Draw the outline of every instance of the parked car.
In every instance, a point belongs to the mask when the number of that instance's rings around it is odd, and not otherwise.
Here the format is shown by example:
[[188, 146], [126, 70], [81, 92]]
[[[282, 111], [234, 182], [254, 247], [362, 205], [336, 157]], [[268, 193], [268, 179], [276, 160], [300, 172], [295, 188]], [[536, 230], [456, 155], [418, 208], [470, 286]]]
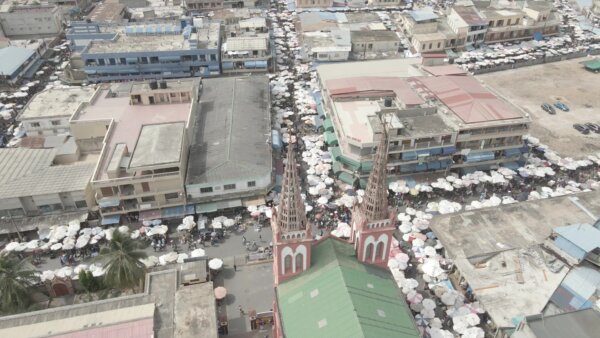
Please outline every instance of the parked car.
[[549, 104], [547, 103], [543, 103], [541, 106], [542, 109], [552, 115], [556, 114], [556, 112], [554, 108]]
[[593, 123], [586, 123], [584, 126], [595, 133], [600, 133], [600, 125]]
[[563, 111], [568, 112], [570, 110], [568, 106], [562, 102], [558, 101], [557, 100], [554, 104], [555, 107]]
[[590, 131], [586, 126], [579, 124], [574, 124], [573, 126], [575, 129], [583, 134], [589, 134], [590, 132]]

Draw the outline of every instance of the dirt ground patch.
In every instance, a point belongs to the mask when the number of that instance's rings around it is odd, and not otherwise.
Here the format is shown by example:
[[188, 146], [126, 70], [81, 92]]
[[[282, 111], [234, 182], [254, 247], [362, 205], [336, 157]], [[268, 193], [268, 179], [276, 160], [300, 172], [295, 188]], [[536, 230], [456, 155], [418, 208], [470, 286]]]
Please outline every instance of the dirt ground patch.
[[[481, 75], [476, 77], [506, 99], [530, 114], [532, 121], [530, 134], [539, 139], [561, 155], [579, 158], [600, 152], [600, 134], [582, 135], [571, 126], [575, 123], [584, 123], [591, 122], [600, 124], [600, 74], [595, 74], [585, 70], [580, 63], [588, 59], [576, 59], [567, 61], [552, 63]], [[542, 110], [540, 106], [545, 102], [552, 104], [557, 100], [561, 100], [570, 107], [570, 112], [565, 112], [558, 110], [556, 115], [551, 115]]]

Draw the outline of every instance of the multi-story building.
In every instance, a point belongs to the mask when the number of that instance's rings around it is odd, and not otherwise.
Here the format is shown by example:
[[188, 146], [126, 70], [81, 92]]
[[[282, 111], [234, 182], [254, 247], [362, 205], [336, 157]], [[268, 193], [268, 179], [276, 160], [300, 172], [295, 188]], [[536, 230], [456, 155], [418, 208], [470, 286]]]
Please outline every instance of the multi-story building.
[[[448, 25], [461, 41], [464, 41], [464, 46], [475, 46], [483, 42], [488, 26], [488, 22], [480, 15], [475, 6], [453, 6], [447, 18]], [[459, 44], [458, 46], [463, 46]]]
[[33, 48], [16, 46], [12, 44], [6, 47], [0, 47], [0, 83], [11, 84], [11, 85], [16, 83], [22, 79], [31, 75], [37, 70], [41, 63], [41, 58], [47, 47], [44, 41], [40, 40]]
[[433, 76], [427, 76], [427, 67], [422, 70], [407, 61], [400, 65], [384, 61], [374, 61], [369, 63], [324, 65], [318, 67], [324, 107], [327, 115], [325, 137], [335, 160], [333, 167], [337, 177], [348, 183], [358, 183], [364, 186], [364, 180], [371, 170], [373, 151], [377, 145], [379, 134], [384, 127], [389, 133], [387, 174], [395, 177], [427, 172], [456, 170], [485, 169], [500, 165], [514, 166], [520, 161], [524, 143], [523, 137], [528, 131], [529, 119], [509, 104], [500, 100], [476, 81], [453, 66], [444, 66], [429, 70]]
[[326, 8], [333, 7], [335, 1], [333, 0], [296, 0], [296, 7], [299, 8]]
[[388, 56], [392, 56], [398, 53], [400, 46], [400, 39], [396, 32], [384, 30], [362, 30], [358, 31], [351, 31], [351, 57], [355, 59], [366, 59], [375, 58], [382, 55]]
[[409, 37], [414, 50], [419, 53], [428, 53], [442, 51], [447, 48], [447, 37], [440, 30], [439, 16], [431, 11], [423, 10], [416, 10], [405, 13], [402, 13], [399, 17], [404, 34]]
[[265, 19], [261, 17], [254, 17], [247, 19], [241, 20], [235, 24], [230, 25], [226, 25], [225, 36], [221, 47], [222, 51], [221, 57], [222, 65], [222, 70], [224, 73], [241, 72], [267, 71], [271, 65], [272, 55], [272, 51], [270, 45], [268, 30]]
[[19, 38], [48, 37], [59, 35], [63, 30], [64, 21], [62, 12], [60, 8], [56, 6], [25, 6], [3, 5], [0, 8], [0, 23], [1, 29], [8, 38]]
[[255, 0], [192, 0], [185, 0], [185, 7], [188, 11], [193, 12], [209, 11], [218, 10], [226, 8], [255, 8], [257, 1]]
[[[75, 142], [68, 142], [54, 149], [32, 149], [22, 148], [0, 149], [0, 166], [2, 170], [0, 174], [0, 216], [10, 218], [78, 210], [86, 210], [95, 204], [89, 182], [95, 166], [93, 162], [79, 160], [77, 152], [73, 146]], [[70, 151], [76, 155], [73, 162], [57, 164], [57, 157]]]
[[190, 153], [185, 184], [188, 203], [196, 203], [197, 213], [211, 212], [221, 209], [244, 206], [264, 204], [264, 198], [274, 184], [273, 166], [271, 146], [268, 142], [270, 131], [269, 89], [268, 78], [264, 75], [204, 79], [199, 106], [202, 116], [193, 127], [190, 145]]
[[81, 57], [85, 65], [85, 71], [88, 75], [88, 80], [94, 82], [125, 80], [157, 79], [208, 76], [220, 74], [220, 23], [206, 23], [199, 27], [186, 26], [182, 31], [180, 24], [159, 24], [136, 26], [128, 26], [121, 30], [115, 39], [108, 41], [91, 41], [87, 47], [81, 52]]
[[69, 121], [72, 115], [85, 105], [92, 101], [95, 95], [97, 94], [95, 89], [86, 87], [72, 87], [67, 89], [48, 89], [36, 94], [27, 104], [23, 109], [18, 118], [22, 123], [27, 135], [32, 136], [38, 135], [43, 136], [69, 134]]
[[540, 34], [540, 36], [549, 36], [558, 34], [558, 29], [561, 21], [551, 12], [552, 4], [542, 1], [533, 1], [528, 3], [522, 8], [512, 8], [500, 9], [490, 8], [482, 10], [482, 14], [488, 21], [488, 27], [485, 39], [485, 43], [491, 43], [529, 39], [533, 39], [535, 34]]
[[103, 224], [118, 224], [122, 215], [142, 219], [178, 217], [193, 212], [185, 208], [186, 200], [184, 185], [188, 159], [189, 137], [188, 129], [198, 115], [197, 108], [201, 84], [199, 80], [186, 80], [117, 84], [101, 86], [91, 102], [77, 111], [70, 120], [71, 133], [82, 147], [91, 150], [95, 147], [100, 149], [99, 159], [91, 180], [91, 188], [103, 219]]
[[62, 10], [65, 15], [69, 15], [69, 13], [86, 13], [92, 2], [93, 1], [87, 0], [45, 0], [49, 5], [53, 5], [57, 6]]

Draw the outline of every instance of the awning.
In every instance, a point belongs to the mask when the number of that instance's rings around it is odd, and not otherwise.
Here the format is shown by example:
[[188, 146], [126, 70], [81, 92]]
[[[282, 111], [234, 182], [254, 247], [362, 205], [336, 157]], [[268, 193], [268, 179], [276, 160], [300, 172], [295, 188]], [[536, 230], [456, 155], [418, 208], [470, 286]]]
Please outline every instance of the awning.
[[161, 211], [158, 209], [153, 209], [155, 210], [151, 210], [141, 211], [139, 214], [139, 219], [140, 221], [149, 220], [160, 219], [161, 217]]
[[330, 131], [326, 131], [324, 134], [325, 142], [330, 146], [335, 146], [339, 145], [339, 143], [335, 133]]
[[101, 225], [110, 225], [119, 224], [121, 216], [119, 215], [113, 215], [109, 216], [105, 216], [102, 218]]
[[338, 147], [330, 147], [329, 149], [334, 159], [350, 167], [349, 169], [354, 171], [358, 171], [360, 169], [361, 163], [355, 160], [349, 158], [343, 155], [342, 156], [341, 149]]
[[514, 148], [512, 149], [508, 149], [504, 150], [504, 155], [508, 157], [513, 156], [517, 156], [521, 155], [521, 148]]
[[346, 172], [341, 172], [338, 176], [339, 179], [345, 183], [353, 185], [355, 182], [355, 177], [352, 175]]
[[518, 163], [513, 161], [514, 162], [508, 162], [502, 163], [502, 166], [513, 170], [517, 170], [520, 166]]
[[326, 118], [323, 122], [323, 126], [325, 131], [329, 131], [333, 132], [334, 130], [333, 124], [330, 118]]
[[[165, 208], [160, 211], [160, 218], [168, 218], [181, 217], [185, 216], [186, 212], [186, 210], [185, 206], [181, 205], [176, 207]], [[192, 214], [194, 214], [194, 212], [192, 209]]]
[[115, 207], [119, 206], [120, 202], [121, 201], [117, 198], [104, 198], [98, 201], [98, 205], [102, 208], [111, 207]]
[[265, 205], [266, 203], [265, 198], [262, 196], [258, 197], [245, 199], [242, 201], [242, 205], [246, 207], [249, 206], [254, 206]]
[[366, 172], [370, 172], [373, 168], [373, 161], [364, 161], [366, 162], [361, 162], [361, 168], [360, 166], [361, 171]]
[[332, 166], [333, 171], [334, 175], [338, 175], [341, 171], [342, 173], [342, 168], [341, 164], [337, 161], [333, 161]]
[[238, 207], [242, 206], [242, 202], [241, 199], [234, 199], [236, 200], [231, 200], [215, 202], [199, 204], [195, 205], [196, 212], [197, 214], [214, 212], [219, 210], [231, 208]]

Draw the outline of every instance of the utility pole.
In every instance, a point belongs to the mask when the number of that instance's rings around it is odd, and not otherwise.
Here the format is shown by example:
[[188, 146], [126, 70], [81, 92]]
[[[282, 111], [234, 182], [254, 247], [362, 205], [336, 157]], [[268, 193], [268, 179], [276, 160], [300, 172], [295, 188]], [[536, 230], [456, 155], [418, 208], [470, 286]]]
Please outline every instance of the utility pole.
[[8, 216], [2, 216], [1, 219], [3, 220], [8, 219], [13, 227], [16, 231], [21, 242], [23, 239], [23, 238], [19, 228], [14, 221], [11, 214], [9, 210], [7, 210], [8, 214]]

